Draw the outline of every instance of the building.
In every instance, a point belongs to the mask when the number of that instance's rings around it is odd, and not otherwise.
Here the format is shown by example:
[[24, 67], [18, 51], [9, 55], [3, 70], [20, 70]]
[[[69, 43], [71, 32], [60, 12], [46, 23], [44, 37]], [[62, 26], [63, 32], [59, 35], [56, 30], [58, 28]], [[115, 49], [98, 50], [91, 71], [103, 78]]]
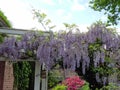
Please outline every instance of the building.
[[[14, 80], [13, 69], [13, 65], [10, 63], [6, 61], [0, 61], [0, 90], [13, 90]], [[4, 12], [0, 11], [0, 28], [11, 28], [11, 24], [10, 23], [7, 19], [7, 17], [2, 13]]]

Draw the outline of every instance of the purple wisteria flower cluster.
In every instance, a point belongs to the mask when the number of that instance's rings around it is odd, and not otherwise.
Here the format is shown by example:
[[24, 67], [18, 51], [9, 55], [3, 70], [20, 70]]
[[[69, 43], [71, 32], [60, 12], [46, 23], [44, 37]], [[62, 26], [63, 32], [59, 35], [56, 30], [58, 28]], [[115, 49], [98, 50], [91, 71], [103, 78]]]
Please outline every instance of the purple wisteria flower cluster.
[[[95, 40], [100, 40], [101, 43], [100, 50], [94, 51], [93, 55], [94, 67], [96, 67], [100, 64], [105, 62], [105, 57], [106, 55], [110, 57], [111, 59], [120, 60], [120, 51], [119, 53], [120, 45], [120, 36], [107, 29], [107, 28], [101, 25], [96, 25], [98, 26], [91, 27], [87, 33], [72, 33], [72, 31], [71, 31], [67, 33], [59, 33], [54, 37], [46, 36], [37, 34], [34, 32], [24, 34], [21, 38], [22, 39], [17, 40], [15, 37], [5, 38], [4, 42], [1, 44], [0, 45], [0, 56], [4, 56], [16, 60], [18, 59], [29, 58], [29, 55], [35, 57], [37, 61], [38, 59], [42, 65], [43, 62], [45, 64], [47, 69], [49, 69], [58, 62], [61, 60], [63, 61], [63, 65], [65, 68], [69, 68], [73, 70], [75, 70], [76, 67], [80, 67], [80, 63], [82, 63], [82, 73], [85, 74], [87, 68], [89, 68], [91, 59], [90, 60], [89, 51], [89, 45], [94, 43], [97, 41]], [[97, 76], [99, 76], [98, 73]]]

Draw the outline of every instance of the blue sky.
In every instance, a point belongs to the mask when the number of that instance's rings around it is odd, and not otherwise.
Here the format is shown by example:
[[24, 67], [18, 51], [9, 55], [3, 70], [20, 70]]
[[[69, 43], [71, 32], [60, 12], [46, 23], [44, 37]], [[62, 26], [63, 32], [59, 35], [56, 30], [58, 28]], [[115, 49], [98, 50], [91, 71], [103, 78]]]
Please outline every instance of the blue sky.
[[91, 0], [0, 0], [0, 7], [1, 9], [5, 14], [11, 22], [14, 28], [29, 29], [37, 27], [37, 28], [41, 28], [39, 22], [38, 24], [36, 20], [33, 20], [32, 8], [40, 10], [45, 13], [47, 14], [48, 18], [52, 20], [53, 24], [57, 25], [58, 28], [55, 29], [61, 28], [63, 27], [62, 24], [63, 22], [71, 24], [74, 23], [80, 26], [80, 27], [83, 31], [86, 30], [86, 27], [89, 26], [96, 21], [101, 19], [102, 21], [106, 21], [107, 19], [103, 12], [99, 12], [92, 10], [89, 6], [89, 1]]

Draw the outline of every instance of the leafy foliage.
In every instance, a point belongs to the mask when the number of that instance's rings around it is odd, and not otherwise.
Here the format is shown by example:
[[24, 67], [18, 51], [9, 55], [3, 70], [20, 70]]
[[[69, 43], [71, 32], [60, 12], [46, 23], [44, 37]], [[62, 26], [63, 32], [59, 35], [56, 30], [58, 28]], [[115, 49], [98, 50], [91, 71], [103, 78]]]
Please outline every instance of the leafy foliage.
[[77, 28], [78, 26], [75, 24], [73, 24], [63, 23], [66, 28], [66, 31], [68, 29], [69, 30], [73, 30]]
[[7, 18], [1, 10], [0, 11], [0, 18], [6, 23], [8, 27], [12, 27], [11, 24]]
[[54, 72], [49, 72], [48, 75], [48, 88], [51, 88], [58, 84], [58, 83], [62, 81], [63, 78], [61, 78], [63, 77], [59, 78], [60, 74], [59, 76], [60, 73], [56, 71]]
[[37, 10], [33, 9], [34, 18], [38, 20], [38, 21], [42, 26], [44, 29], [45, 30], [47, 31], [52, 29], [57, 26], [54, 25], [51, 25], [51, 20], [49, 19], [47, 19], [47, 15], [39, 10]]
[[[46, 36], [40, 35], [34, 32], [30, 33], [25, 33], [27, 34], [23, 35], [21, 40], [16, 40], [16, 38], [15, 37], [7, 38], [5, 40], [0, 46], [0, 55], [3, 56], [8, 57], [15, 60], [18, 59], [23, 59], [31, 57], [35, 58], [41, 62], [42, 63], [40, 64], [45, 63], [47, 69], [50, 70], [52, 67], [53, 66], [58, 63], [62, 60], [62, 64], [64, 68], [69, 68], [73, 70], [74, 70], [81, 65], [82, 69], [82, 72], [84, 75], [89, 68], [89, 67], [93, 66], [94, 68], [98, 68], [96, 71], [97, 76], [99, 76], [101, 69], [98, 67], [104, 67], [107, 69], [103, 69], [109, 71], [107, 68], [116, 68], [116, 63], [119, 63], [120, 57], [120, 49], [119, 51], [120, 45], [120, 36], [114, 33], [113, 33], [102, 25], [95, 25], [97, 26], [92, 26], [88, 32], [86, 33], [74, 33], [74, 35], [71, 31], [67, 33], [57, 33], [59, 34], [55, 37], [52, 37], [55, 35], [50, 35]], [[106, 83], [108, 79], [107, 78], [110, 74], [104, 74], [105, 76], [106, 77], [102, 76], [101, 79], [104, 78], [104, 83]], [[110, 57], [110, 62], [109, 60]]]
[[[110, 83], [106, 86], [104, 86], [100, 89], [98, 90], [119, 90], [120, 86], [119, 86], [114, 83]], [[97, 90], [97, 89], [96, 88], [96, 90]]]
[[51, 90], [67, 90], [67, 87], [63, 85], [58, 85]]
[[[96, 76], [96, 81], [105, 85], [109, 82], [109, 77], [113, 72], [117, 72], [116, 68], [117, 69], [118, 69], [117, 64], [119, 63], [120, 57], [120, 37], [117, 33], [113, 33], [111, 30], [107, 29], [104, 25], [100, 24], [101, 25], [97, 24], [96, 25], [92, 25], [87, 33], [81, 33], [79, 32], [73, 33], [71, 29], [69, 32], [60, 33], [60, 32], [55, 35], [54, 35], [51, 31], [49, 35], [41, 35], [35, 32], [29, 32], [25, 34], [18, 41], [15, 37], [5, 38], [4, 42], [0, 45], [0, 56], [3, 56], [11, 58], [13, 60], [22, 59], [26, 59], [31, 57], [35, 60], [39, 60], [41, 64], [45, 64], [46, 65], [46, 69], [50, 70], [51, 68], [57, 64], [59, 64], [64, 68], [68, 68], [72, 70], [76, 70], [76, 68], [78, 68], [82, 69], [82, 72], [84, 76], [88, 70], [90, 72], [92, 67], [92, 70]], [[44, 22], [46, 21], [45, 19], [46, 15], [44, 14], [39, 14], [38, 12], [34, 11], [35, 14], [38, 19], [38, 20], [44, 28], [46, 27]], [[73, 29], [75, 25], [64, 24], [68, 27], [68, 28]], [[70, 27], [73, 26], [72, 28]]]
[[86, 84], [79, 89], [77, 90], [90, 90], [89, 83], [87, 82], [84, 83]]
[[26, 90], [28, 88], [29, 84], [29, 76], [31, 72], [31, 68], [29, 63], [25, 61], [24, 62], [20, 62], [16, 63], [13, 64], [14, 70], [15, 84], [16, 87], [17, 85], [18, 90]]
[[108, 18], [108, 23], [111, 24], [115, 25], [119, 22], [120, 18], [119, 14], [120, 16], [120, 0], [91, 0], [90, 3], [90, 7], [96, 11], [100, 11], [104, 10], [105, 11], [105, 15], [106, 13]]
[[0, 43], [2, 43], [4, 39], [4, 38], [0, 33]]
[[61, 83], [52, 89], [53, 90], [90, 90], [89, 85], [89, 83], [83, 80], [78, 76], [71, 76], [73, 77], [66, 78], [66, 79], [61, 82], [63, 83]]

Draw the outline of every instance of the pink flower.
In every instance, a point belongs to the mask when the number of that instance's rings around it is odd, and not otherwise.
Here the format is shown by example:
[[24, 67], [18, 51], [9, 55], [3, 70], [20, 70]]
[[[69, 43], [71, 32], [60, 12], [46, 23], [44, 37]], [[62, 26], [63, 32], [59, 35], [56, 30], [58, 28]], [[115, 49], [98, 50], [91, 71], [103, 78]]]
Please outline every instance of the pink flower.
[[62, 84], [68, 87], [67, 90], [76, 90], [81, 87], [85, 84], [85, 81], [83, 80], [78, 76], [74, 76], [70, 77], [63, 81]]

